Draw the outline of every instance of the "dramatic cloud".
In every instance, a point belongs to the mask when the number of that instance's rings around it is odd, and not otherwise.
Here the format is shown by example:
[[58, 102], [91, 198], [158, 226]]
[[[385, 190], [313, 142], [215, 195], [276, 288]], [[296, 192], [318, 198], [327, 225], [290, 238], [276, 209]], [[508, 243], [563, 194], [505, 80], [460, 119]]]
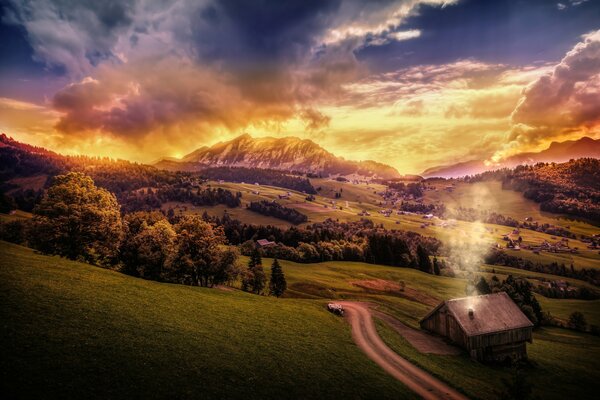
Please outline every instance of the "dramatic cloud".
[[[556, 4], [524, 4], [518, 13], [504, 15], [508, 8], [493, 2], [476, 2], [464, 0], [262, 0], [118, 0], [97, 1], [65, 0], [8, 0], [2, 4], [2, 22], [29, 47], [23, 50], [33, 72], [22, 85], [11, 77], [21, 76], [19, 65], [5, 68], [12, 73], [0, 76], [0, 114], [3, 130], [57, 150], [119, 156], [142, 161], [184, 153], [193, 148], [247, 132], [256, 136], [278, 134], [311, 138], [334, 152], [352, 159], [374, 159], [392, 164], [405, 172], [418, 172], [434, 164], [503, 155], [532, 148], [552, 139], [597, 133], [600, 80], [598, 76], [598, 32], [589, 34], [556, 65], [557, 61], [584, 30], [572, 35], [574, 24], [565, 24], [568, 34], [558, 39], [552, 30], [552, 42], [568, 43], [549, 58], [536, 58], [542, 49], [536, 38], [549, 34], [545, 28], [531, 37], [531, 10], [541, 13], [551, 22], [571, 16], [589, 27], [591, 2], [564, 0], [565, 12], [559, 12]], [[515, 37], [507, 45], [501, 34], [509, 24]], [[3, 48], [9, 57], [12, 47], [6, 44]]]
[[508, 143], [494, 156], [496, 160], [527, 148], [533, 148], [550, 140], [570, 135], [581, 136], [598, 134], [600, 129], [600, 30], [588, 34], [555, 66], [551, 72], [540, 77], [525, 88], [517, 106], [511, 116], [513, 127], [508, 138]]

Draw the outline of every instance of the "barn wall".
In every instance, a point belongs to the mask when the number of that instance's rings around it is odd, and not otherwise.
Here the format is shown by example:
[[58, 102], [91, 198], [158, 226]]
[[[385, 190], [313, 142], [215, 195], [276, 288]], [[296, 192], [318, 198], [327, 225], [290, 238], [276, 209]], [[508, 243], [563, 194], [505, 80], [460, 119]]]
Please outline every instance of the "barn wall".
[[447, 336], [447, 321], [446, 323], [447, 316], [447, 312], [445, 306], [443, 306], [426, 319], [421, 322], [421, 328], [438, 334], [443, 336]]
[[468, 339], [465, 333], [454, 317], [448, 313], [448, 325], [447, 323], [448, 331], [448, 336], [452, 342], [456, 343], [462, 347], [467, 347], [468, 343]]
[[528, 328], [514, 329], [501, 332], [483, 335], [473, 336], [468, 339], [468, 347], [471, 349], [475, 349], [493, 346], [497, 346], [512, 343], [531, 341], [532, 337], [532, 327], [526, 327]]
[[503, 345], [493, 346], [475, 349], [470, 352], [471, 356], [479, 361], [486, 362], [503, 362], [509, 360], [522, 360], [527, 358], [526, 342], [519, 342], [515, 343], [511, 343]]

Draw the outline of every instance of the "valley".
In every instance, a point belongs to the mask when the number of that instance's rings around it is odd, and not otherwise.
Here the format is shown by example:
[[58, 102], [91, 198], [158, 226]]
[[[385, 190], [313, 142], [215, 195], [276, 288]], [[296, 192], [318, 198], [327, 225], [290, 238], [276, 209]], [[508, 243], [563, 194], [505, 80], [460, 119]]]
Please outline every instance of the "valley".
[[[2, 371], [10, 378], [4, 391], [36, 396], [40, 387], [53, 395], [80, 396], [96, 373], [105, 376], [94, 384], [97, 398], [150, 394], [162, 396], [217, 398], [225, 387], [229, 398], [248, 398], [248, 388], [252, 387], [252, 398], [278, 398], [283, 391], [295, 398], [414, 398], [427, 383], [405, 379], [415, 365], [457, 398], [496, 399], [513, 376], [509, 366], [479, 364], [458, 348], [447, 354], [424, 353], [412, 340], [433, 338], [419, 327], [419, 321], [441, 301], [476, 294], [489, 284], [499, 290], [514, 290], [511, 279], [526, 284], [542, 311], [532, 317], [538, 325], [528, 346], [529, 360], [525, 370], [534, 394], [543, 398], [585, 397], [598, 376], [596, 361], [587, 354], [600, 351], [597, 329], [600, 324], [600, 253], [594, 241], [600, 231], [595, 221], [540, 210], [540, 205], [496, 180], [393, 178], [337, 175], [326, 177], [244, 167], [236, 178], [236, 169], [212, 169], [208, 180], [201, 171], [168, 171], [121, 161], [86, 159], [34, 153], [9, 140], [0, 153], [18, 153], [20, 161], [10, 165], [3, 188], [9, 212], [0, 214], [1, 239], [36, 247], [27, 234], [39, 221], [39, 206], [58, 177], [82, 180], [86, 175], [68, 175], [68, 171], [88, 172], [107, 194], [114, 193], [123, 214], [124, 236], [117, 254], [123, 261], [104, 264], [105, 269], [48, 255], [6, 242], [0, 242], [3, 303], [10, 318], [4, 332], [11, 345], [4, 350]], [[232, 255], [231, 270], [213, 289], [193, 285], [177, 250], [191, 223], [210, 224], [216, 235], [224, 229], [212, 263], [220, 263], [224, 254]], [[243, 285], [257, 251], [261, 255], [265, 276], [269, 276], [276, 256], [287, 281], [282, 298], [267, 295], [267, 287], [254, 292]], [[332, 301], [348, 307], [346, 320], [327, 312], [326, 305]], [[586, 328], [574, 328], [570, 323], [574, 312], [582, 313]], [[164, 262], [160, 275], [135, 264], [153, 263]], [[133, 263], [125, 257], [142, 250], [156, 252]], [[272, 215], [272, 208], [249, 208], [250, 204], [276, 205], [281, 215]], [[366, 305], [374, 320], [357, 318]], [[262, 183], [242, 180], [241, 176], [252, 178], [253, 170]], [[21, 376], [32, 376], [36, 384], [29, 387]], [[289, 216], [305, 215], [305, 222], [297, 222]], [[260, 384], [277, 375], [277, 384]], [[8, 364], [16, 365], [17, 376], [8, 371]], [[402, 247], [405, 254], [384, 254]], [[70, 381], [69, 386], [55, 386], [53, 382]], [[147, 247], [147, 243], [175, 248]], [[154, 240], [149, 232], [162, 232]], [[18, 207], [32, 205], [28, 212]], [[35, 367], [26, 363], [36, 358]]]

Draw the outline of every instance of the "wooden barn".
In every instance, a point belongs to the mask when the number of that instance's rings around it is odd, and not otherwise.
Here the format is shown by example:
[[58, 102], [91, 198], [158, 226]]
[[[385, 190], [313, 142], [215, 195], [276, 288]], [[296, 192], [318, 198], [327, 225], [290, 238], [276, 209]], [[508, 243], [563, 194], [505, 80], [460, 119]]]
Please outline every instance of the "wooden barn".
[[443, 302], [436, 307], [420, 321], [421, 328], [446, 337], [452, 342], [466, 349], [473, 358], [483, 362], [495, 362], [513, 359], [519, 360], [527, 358], [526, 341], [531, 343], [533, 325], [519, 308], [505, 292], [448, 300]]

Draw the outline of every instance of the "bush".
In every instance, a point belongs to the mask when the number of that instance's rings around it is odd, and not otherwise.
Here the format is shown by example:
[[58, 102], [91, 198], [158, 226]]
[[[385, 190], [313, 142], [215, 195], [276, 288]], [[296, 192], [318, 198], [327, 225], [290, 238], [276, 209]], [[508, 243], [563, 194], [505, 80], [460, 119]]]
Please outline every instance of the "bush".
[[568, 325], [571, 328], [580, 331], [586, 331], [587, 327], [587, 322], [583, 313], [579, 312], [580, 311], [575, 311], [569, 316]]

